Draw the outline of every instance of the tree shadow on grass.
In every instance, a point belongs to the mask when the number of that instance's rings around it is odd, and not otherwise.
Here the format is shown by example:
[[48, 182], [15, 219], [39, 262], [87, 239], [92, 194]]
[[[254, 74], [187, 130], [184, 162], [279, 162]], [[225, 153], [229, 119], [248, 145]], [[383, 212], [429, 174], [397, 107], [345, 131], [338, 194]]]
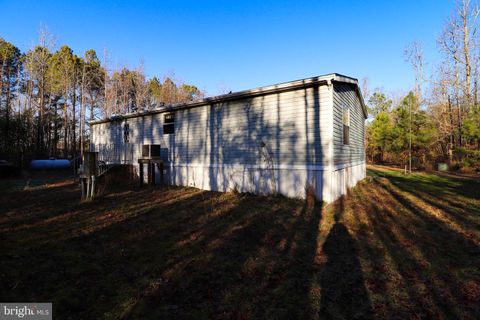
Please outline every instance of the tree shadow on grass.
[[[224, 221], [209, 221], [209, 226], [201, 232], [201, 236], [188, 243], [188, 254], [180, 256], [176, 253], [175, 271], [168, 271], [168, 267], [163, 269], [161, 278], [169, 278], [154, 288], [143, 293], [124, 318], [135, 319], [152, 317], [161, 318], [258, 319], [292, 319], [309, 318], [311, 314], [309, 292], [313, 274], [312, 262], [315, 255], [318, 226], [321, 215], [321, 208], [298, 207], [299, 202], [284, 199], [264, 198], [241, 196], [240, 202], [225, 215]], [[184, 249], [175, 245], [174, 250], [178, 253]], [[278, 207], [277, 202], [285, 202], [282, 206]], [[243, 211], [250, 207], [250, 212]]]
[[[384, 295], [381, 300], [387, 306], [384, 310], [388, 318], [405, 318], [413, 314], [420, 318], [432, 319], [437, 318], [478, 318], [478, 312], [472, 303], [474, 294], [464, 293], [471, 288], [465, 278], [476, 277], [469, 273], [478, 257], [478, 248], [473, 241], [465, 237], [406, 197], [401, 188], [381, 179], [375, 179], [368, 189], [363, 188], [359, 191], [364, 199], [372, 199], [364, 203], [368, 206], [364, 208], [355, 207], [370, 213], [365, 216], [373, 227], [374, 238], [380, 241], [381, 245], [385, 250], [383, 254], [392, 257], [388, 261], [389, 273], [399, 273], [395, 286], [384, 291], [375, 290], [378, 299], [379, 294]], [[367, 258], [379, 268], [387, 262], [378, 260], [381, 252], [377, 252]], [[378, 282], [378, 277], [372, 276], [367, 282]], [[373, 247], [362, 241], [361, 245], [365, 247]], [[376, 312], [385, 307], [377, 305]]]
[[[374, 179], [373, 183], [360, 184], [350, 199], [341, 199], [334, 207], [334, 223], [329, 208], [311, 207], [303, 201], [276, 197], [258, 197], [242, 194], [208, 192], [187, 188], [147, 190], [112, 195], [87, 203], [70, 204], [63, 208], [47, 210], [56, 206], [60, 191], [62, 202], [76, 198], [69, 188], [39, 194], [45, 216], [29, 215], [14, 218], [6, 216], [5, 225], [33, 224], [38, 219], [42, 223], [31, 227], [0, 233], [1, 286], [6, 289], [0, 295], [5, 300], [53, 301], [56, 314], [77, 319], [115, 318], [138, 319], [172, 319], [197, 318], [220, 319], [367, 319], [373, 317], [373, 309], [377, 318], [410, 318], [415, 315], [425, 318], [459, 318], [463, 315], [478, 319], [475, 307], [477, 277], [473, 271], [478, 258], [478, 247], [413, 202], [397, 185], [380, 183]], [[10, 207], [18, 212], [25, 212], [24, 202], [19, 199]]]

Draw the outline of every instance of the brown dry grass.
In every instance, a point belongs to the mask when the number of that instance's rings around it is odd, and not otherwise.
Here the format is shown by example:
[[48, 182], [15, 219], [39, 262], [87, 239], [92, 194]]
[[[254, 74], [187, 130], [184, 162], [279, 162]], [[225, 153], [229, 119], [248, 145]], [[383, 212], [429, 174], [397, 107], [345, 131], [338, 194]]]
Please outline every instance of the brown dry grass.
[[78, 186], [68, 181], [56, 180], [43, 189], [4, 191], [0, 197], [2, 208], [0, 218], [0, 301], [53, 301], [56, 319], [181, 319], [185, 318], [248, 319], [369, 319], [478, 319], [480, 296], [480, 182], [472, 180], [418, 173], [410, 176], [383, 168], [370, 168], [371, 179], [361, 183], [346, 196], [330, 206], [323, 207], [310, 199], [306, 201], [274, 197], [260, 197], [244, 194], [207, 192], [192, 188], [177, 188], [118, 190], [89, 202], [80, 202]]

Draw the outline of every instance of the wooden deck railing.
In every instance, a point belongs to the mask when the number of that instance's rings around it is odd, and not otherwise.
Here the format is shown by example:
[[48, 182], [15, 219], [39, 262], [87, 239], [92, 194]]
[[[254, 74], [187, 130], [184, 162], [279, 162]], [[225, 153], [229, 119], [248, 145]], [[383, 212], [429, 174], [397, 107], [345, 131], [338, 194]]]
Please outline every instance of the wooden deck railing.
[[98, 151], [98, 160], [103, 162], [106, 164], [131, 164], [135, 163], [134, 154], [135, 149], [134, 148], [134, 144], [130, 143], [125, 143], [119, 146], [112, 144], [99, 144], [95, 145], [94, 151]]

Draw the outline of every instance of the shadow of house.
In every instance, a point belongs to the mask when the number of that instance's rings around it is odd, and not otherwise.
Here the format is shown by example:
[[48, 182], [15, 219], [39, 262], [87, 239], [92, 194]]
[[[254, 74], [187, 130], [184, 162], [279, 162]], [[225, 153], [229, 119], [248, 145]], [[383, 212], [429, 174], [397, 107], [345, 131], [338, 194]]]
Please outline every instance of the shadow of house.
[[323, 245], [322, 250], [327, 259], [326, 263], [321, 272], [320, 280], [321, 296], [320, 319], [371, 319], [373, 316], [373, 312], [370, 299], [367, 291], [359, 259], [359, 254], [356, 242], [352, 237], [342, 221], [342, 217], [345, 212], [345, 195], [335, 203], [335, 222], [328, 235]]
[[355, 242], [344, 225], [340, 222], [336, 222], [330, 232], [322, 248], [328, 259], [326, 265], [322, 271], [320, 279], [320, 285], [322, 289], [320, 319], [368, 319], [373, 317], [373, 314], [370, 300], [364, 284], [364, 280], [359, 260]]

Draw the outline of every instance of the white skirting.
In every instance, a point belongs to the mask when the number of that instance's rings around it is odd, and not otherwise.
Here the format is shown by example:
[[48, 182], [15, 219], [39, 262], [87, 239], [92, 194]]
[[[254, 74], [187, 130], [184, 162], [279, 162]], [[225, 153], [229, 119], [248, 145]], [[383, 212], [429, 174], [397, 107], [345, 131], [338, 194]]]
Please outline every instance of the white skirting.
[[[164, 178], [166, 183], [179, 186], [190, 186], [206, 190], [226, 192], [235, 190], [239, 192], [246, 192], [263, 195], [272, 194], [279, 194], [294, 198], [305, 198], [307, 186], [314, 188], [317, 199], [327, 202], [332, 202], [365, 177], [365, 163], [357, 163], [350, 166], [345, 165], [333, 167], [332, 171], [327, 168], [319, 166], [280, 166], [276, 167], [260, 166], [184, 164], [173, 164], [165, 167]], [[159, 174], [157, 171], [157, 179]]]
[[332, 171], [332, 182], [331, 199], [327, 202], [331, 202], [337, 199], [343, 195], [347, 193], [348, 188], [354, 187], [359, 181], [363, 180], [366, 176], [366, 166], [365, 162], [362, 162], [348, 166], [344, 166], [340, 169]]

